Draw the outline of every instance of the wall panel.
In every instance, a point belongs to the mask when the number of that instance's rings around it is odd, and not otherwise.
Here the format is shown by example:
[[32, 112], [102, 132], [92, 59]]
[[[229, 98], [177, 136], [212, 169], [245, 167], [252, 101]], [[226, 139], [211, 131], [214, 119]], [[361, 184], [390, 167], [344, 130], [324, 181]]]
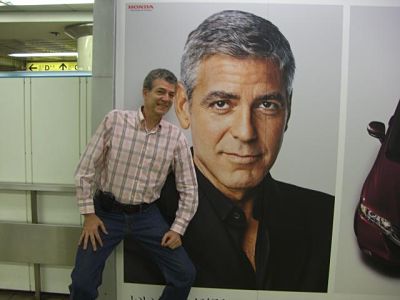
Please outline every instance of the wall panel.
[[32, 158], [33, 182], [60, 183], [73, 183], [73, 175], [76, 163], [79, 158], [79, 103], [80, 99], [79, 84], [79, 78], [70, 77], [72, 78], [31, 78], [32, 118]]
[[[80, 155], [80, 150], [84, 148], [87, 141], [88, 129], [88, 98], [91, 94], [91, 78], [85, 77], [39, 77], [0, 78], [0, 88], [2, 95], [0, 99], [0, 136], [2, 141], [0, 149], [0, 182], [24, 182], [66, 184], [73, 183], [73, 174]], [[81, 225], [81, 218], [77, 207], [74, 192], [39, 192], [37, 198], [37, 206], [39, 223], [62, 225]], [[0, 222], [31, 222], [30, 194], [23, 191], [0, 190]], [[34, 290], [35, 284], [33, 268], [33, 264], [3, 262], [0, 257], [0, 289]], [[61, 293], [68, 293], [68, 287], [72, 266], [41, 266], [41, 279], [42, 291]]]
[[12, 181], [25, 182], [25, 135], [24, 120], [25, 116], [24, 97], [24, 78], [5, 78], [0, 80], [0, 89], [1, 93], [0, 102], [0, 134], [1, 140], [0, 145], [0, 181]]

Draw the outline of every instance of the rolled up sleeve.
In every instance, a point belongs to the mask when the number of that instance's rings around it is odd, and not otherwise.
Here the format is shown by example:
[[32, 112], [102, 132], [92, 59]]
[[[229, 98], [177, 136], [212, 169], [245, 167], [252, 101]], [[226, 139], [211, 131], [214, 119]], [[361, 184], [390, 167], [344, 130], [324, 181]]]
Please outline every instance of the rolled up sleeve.
[[109, 112], [103, 120], [90, 140], [80, 160], [75, 172], [75, 178], [76, 194], [79, 210], [81, 214], [94, 213], [94, 208], [92, 196], [93, 185], [95, 180], [96, 173], [104, 167], [106, 153], [108, 148], [109, 138], [111, 128], [112, 112]]
[[196, 175], [190, 148], [184, 135], [180, 134], [174, 154], [174, 168], [176, 187], [179, 194], [179, 201], [175, 219], [171, 227], [172, 230], [182, 235], [184, 234], [189, 223], [196, 211], [198, 206], [198, 187]]

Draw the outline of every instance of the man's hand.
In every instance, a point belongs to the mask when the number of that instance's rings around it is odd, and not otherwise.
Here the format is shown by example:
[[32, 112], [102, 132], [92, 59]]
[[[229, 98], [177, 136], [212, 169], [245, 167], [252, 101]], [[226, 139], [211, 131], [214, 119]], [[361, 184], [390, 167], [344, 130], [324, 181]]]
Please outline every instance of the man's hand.
[[106, 234], [108, 234], [105, 227], [103, 223], [96, 215], [97, 214], [91, 213], [93, 214], [85, 214], [84, 217], [84, 221], [82, 233], [79, 240], [79, 245], [83, 244], [83, 249], [86, 250], [87, 248], [88, 241], [90, 240], [91, 243], [94, 251], [98, 250], [97, 249], [97, 246], [96, 241], [100, 246], [104, 246], [103, 245], [99, 232], [98, 228], [100, 227], [101, 231]]
[[169, 231], [165, 233], [163, 237], [161, 242], [161, 246], [165, 247], [169, 247], [171, 249], [175, 249], [182, 245], [181, 238], [180, 234], [171, 230], [169, 230]]

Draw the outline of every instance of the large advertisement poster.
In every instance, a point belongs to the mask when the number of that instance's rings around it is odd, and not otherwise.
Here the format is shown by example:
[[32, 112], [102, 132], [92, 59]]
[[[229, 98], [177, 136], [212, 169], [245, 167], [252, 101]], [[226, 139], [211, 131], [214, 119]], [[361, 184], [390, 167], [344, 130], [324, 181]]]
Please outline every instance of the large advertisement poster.
[[[173, 71], [182, 82], [182, 87], [167, 118], [182, 128], [192, 145], [199, 186], [199, 207], [183, 238], [183, 244], [198, 271], [191, 299], [268, 299], [271, 294], [277, 299], [318, 299], [330, 298], [334, 293], [369, 295], [376, 290], [369, 282], [380, 282], [378, 295], [389, 298], [400, 293], [398, 269], [387, 271], [378, 270], [364, 261], [354, 233], [353, 225], [362, 186], [380, 146], [366, 133], [367, 122], [379, 119], [386, 124], [394, 111], [400, 91], [395, 83], [400, 77], [398, 51], [400, 47], [395, 33], [400, 19], [400, 8], [354, 7], [332, 3], [328, 5], [286, 3], [190, 2], [133, 2], [125, 1], [117, 6], [117, 30], [116, 108], [138, 110], [142, 104], [142, 84], [144, 76], [153, 68], [165, 68]], [[122, 259], [122, 294], [133, 299], [156, 299], [159, 290], [155, 285], [165, 285], [163, 276], [144, 250], [132, 238], [125, 239]], [[173, 221], [178, 198], [171, 173], [158, 204], [167, 221]], [[366, 290], [359, 287], [365, 283]]]

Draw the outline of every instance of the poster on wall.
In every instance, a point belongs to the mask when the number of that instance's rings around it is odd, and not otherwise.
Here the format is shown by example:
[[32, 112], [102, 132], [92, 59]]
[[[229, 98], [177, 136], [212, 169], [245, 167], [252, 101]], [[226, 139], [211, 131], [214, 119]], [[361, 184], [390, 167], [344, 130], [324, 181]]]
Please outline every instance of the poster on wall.
[[[328, 284], [334, 201], [340, 82], [341, 12], [338, 7], [268, 5], [261, 3], [162, 3], [142, 4], [128, 3], [125, 8], [125, 88], [124, 107], [138, 109], [140, 85], [132, 88], [133, 82], [140, 82], [147, 72], [158, 67], [170, 69], [178, 75], [185, 90], [175, 98], [175, 109], [179, 125], [186, 129], [193, 145], [193, 154], [199, 186], [199, 207], [183, 238], [183, 243], [197, 270], [195, 286], [208, 288], [326, 292]], [[136, 242], [129, 239], [124, 242], [124, 282], [164, 284], [162, 274]], [[178, 196], [172, 174], [166, 183], [158, 206], [169, 221], [173, 221]], [[302, 160], [305, 165], [294, 172], [295, 160]], [[332, 37], [321, 43], [325, 31], [330, 31]], [[295, 14], [303, 20], [300, 24], [292, 21]], [[274, 174], [276, 157], [280, 168]], [[292, 142], [286, 140], [286, 135], [292, 135]], [[292, 173], [284, 178], [279, 174]]]
[[[354, 231], [353, 223], [362, 184], [368, 171], [361, 161], [357, 167], [350, 163], [377, 149], [365, 139], [358, 145], [360, 134], [365, 133], [366, 119], [374, 117], [372, 111], [379, 112], [385, 122], [392, 104], [388, 98], [383, 106], [360, 109], [361, 97], [355, 87], [358, 79], [372, 74], [362, 69], [357, 42], [364, 42], [358, 29], [367, 28], [370, 13], [376, 22], [384, 20], [391, 24], [400, 14], [374, 8], [366, 9], [344, 7], [341, 2], [335, 5], [261, 3], [197, 2], [132, 2], [126, 1], [118, 7], [123, 21], [118, 23], [122, 35], [117, 54], [117, 87], [116, 108], [140, 110], [143, 77], [154, 68], [166, 68], [175, 73], [182, 84], [167, 119], [182, 128], [191, 143], [199, 188], [199, 207], [183, 238], [183, 243], [197, 270], [193, 299], [266, 299], [271, 291], [279, 291], [281, 299], [301, 299], [304, 292], [310, 292], [310, 299], [324, 299], [333, 293], [363, 295], [373, 293], [374, 284], [367, 284], [368, 293], [359, 287], [367, 282], [382, 282], [378, 294], [392, 296], [399, 292], [399, 276], [394, 273], [382, 275], [363, 261]], [[165, 284], [162, 274], [143, 248], [128, 236], [124, 243], [122, 262], [123, 295], [156, 299], [155, 285]], [[173, 221], [179, 197], [172, 172], [157, 203], [164, 216], [169, 222]], [[385, 37], [394, 44], [393, 54], [398, 45], [388, 26]], [[400, 77], [395, 68], [386, 64], [386, 73]], [[387, 92], [392, 99], [397, 92], [394, 85]], [[378, 89], [368, 86], [362, 97]], [[370, 57], [386, 49], [371, 49]], [[348, 107], [348, 114], [357, 111], [358, 118], [345, 114]], [[380, 36], [379, 25], [375, 24], [376, 36]], [[398, 62], [398, 58], [390, 52], [388, 56]]]

